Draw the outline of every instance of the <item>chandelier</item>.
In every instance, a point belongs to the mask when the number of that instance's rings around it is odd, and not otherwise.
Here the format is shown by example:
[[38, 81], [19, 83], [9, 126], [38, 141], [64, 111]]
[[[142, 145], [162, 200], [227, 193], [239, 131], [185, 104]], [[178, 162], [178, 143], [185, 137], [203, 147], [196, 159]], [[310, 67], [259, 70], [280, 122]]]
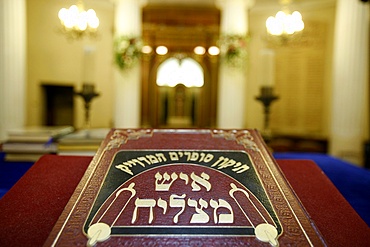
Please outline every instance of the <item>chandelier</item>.
[[96, 12], [92, 9], [85, 11], [84, 9], [83, 0], [78, 0], [76, 5], [71, 5], [68, 9], [64, 8], [60, 9], [58, 16], [61, 22], [62, 26], [62, 32], [66, 34], [70, 38], [80, 38], [84, 36], [96, 36], [98, 25], [99, 27], [99, 18], [96, 16]]
[[291, 35], [304, 29], [304, 23], [302, 19], [302, 15], [298, 11], [294, 11], [291, 15], [287, 10], [283, 11], [279, 11], [275, 16], [276, 17], [271, 16], [266, 20], [266, 24], [267, 32], [272, 35], [277, 36], [286, 36]]

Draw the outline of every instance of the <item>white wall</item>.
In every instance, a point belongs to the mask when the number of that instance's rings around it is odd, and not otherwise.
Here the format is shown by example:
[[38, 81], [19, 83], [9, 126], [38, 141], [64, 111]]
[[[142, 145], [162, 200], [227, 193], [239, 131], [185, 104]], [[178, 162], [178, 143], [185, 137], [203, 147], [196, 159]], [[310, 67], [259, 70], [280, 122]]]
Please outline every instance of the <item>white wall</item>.
[[[246, 102], [246, 118], [247, 128], [254, 128], [263, 129], [263, 110], [262, 103], [255, 100], [255, 97], [260, 94], [261, 78], [261, 74], [260, 51], [267, 47], [274, 49], [274, 45], [271, 46], [266, 40], [265, 21], [270, 15], [274, 15], [281, 9], [277, 5], [264, 8], [259, 8], [251, 9], [250, 18], [250, 40], [249, 53], [250, 51], [248, 74], [249, 78], [247, 87]], [[320, 136], [328, 136], [329, 115], [331, 98], [331, 86], [332, 46], [335, 11], [335, 2], [330, 2], [312, 6], [302, 6], [303, 3], [294, 5], [291, 9], [300, 11], [306, 24], [313, 23], [319, 23], [327, 27], [325, 50], [325, 54], [322, 54], [322, 59], [325, 60], [324, 74], [324, 101], [322, 115], [323, 121]], [[273, 112], [279, 104], [279, 100], [272, 103], [271, 110]], [[295, 134], [308, 134], [306, 133], [297, 133], [299, 130], [289, 130]], [[289, 51], [289, 47], [280, 46]], [[293, 81], [290, 83], [301, 83], [298, 81]], [[281, 98], [285, 95], [279, 95]], [[277, 70], [274, 75], [278, 74]]]
[[[28, 67], [27, 88], [27, 125], [42, 125], [44, 104], [42, 98], [41, 84], [45, 83], [57, 85], [63, 85], [74, 86], [77, 91], [81, 90], [82, 84], [85, 80], [92, 79], [96, 89], [101, 95], [92, 101], [91, 120], [91, 127], [110, 127], [112, 123], [113, 101], [113, 65], [112, 46], [114, 9], [113, 5], [110, 1], [88, 0], [84, 1], [85, 5], [85, 9], [92, 8], [96, 11], [97, 15], [100, 20], [99, 35], [95, 40], [88, 39], [74, 40], [69, 40], [59, 31], [60, 23], [57, 15], [60, 8], [68, 8], [77, 1], [69, 0], [65, 1], [57, 0], [27, 0], [27, 63]], [[83, 99], [75, 97], [75, 127], [79, 128], [83, 127], [84, 117]], [[88, 78], [84, 75], [84, 66], [86, 66], [85, 53], [85, 48], [95, 50], [94, 55], [92, 57], [95, 61], [89, 65], [94, 67], [94, 73]]]

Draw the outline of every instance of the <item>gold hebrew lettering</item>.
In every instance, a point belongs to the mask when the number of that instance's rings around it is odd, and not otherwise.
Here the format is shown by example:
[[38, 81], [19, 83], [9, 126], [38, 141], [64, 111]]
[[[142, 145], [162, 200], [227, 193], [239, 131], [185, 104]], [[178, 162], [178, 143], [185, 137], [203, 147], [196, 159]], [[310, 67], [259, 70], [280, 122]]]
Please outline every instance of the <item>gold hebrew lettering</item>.
[[[216, 224], [221, 223], [219, 224], [226, 223], [233, 223], [234, 221], [234, 214], [232, 208], [229, 203], [225, 200], [221, 199], [218, 199], [218, 203], [216, 200], [212, 199], [210, 201], [210, 206], [215, 209], [214, 210], [213, 216], [214, 214], [214, 223]], [[217, 215], [217, 210], [220, 208], [225, 208], [229, 210], [231, 212], [229, 213], [223, 213], [218, 216]]]
[[159, 198], [157, 202], [157, 205], [161, 208], [163, 209], [163, 214], [166, 214], [167, 208], [167, 201], [163, 200], [164, 199]]
[[146, 164], [151, 165], [150, 161], [145, 158], [147, 157], [138, 157], [137, 159], [141, 161], [145, 161], [145, 163], [148, 163]]
[[132, 163], [133, 162], [127, 161], [126, 162], [122, 162], [122, 164], [126, 166], [131, 167], [133, 166]]
[[236, 161], [232, 159], [231, 158], [228, 162], [224, 162], [218, 166], [218, 169], [221, 169], [226, 168], [230, 166], [234, 166], [236, 163]]
[[167, 161], [167, 160], [163, 153], [157, 153], [154, 155], [158, 158], [159, 162]]
[[[163, 175], [158, 172], [155, 175], [156, 180], [155, 183], [155, 190], [158, 191], [169, 191], [170, 187], [175, 180], [177, 180], [178, 176], [174, 171], [171, 175], [170, 177], [166, 171]], [[161, 181], [163, 182], [160, 182]]]
[[178, 223], [179, 216], [182, 214], [185, 209], [186, 205], [184, 198], [185, 198], [186, 194], [182, 194], [181, 196], [174, 194], [173, 193], [170, 197], [170, 207], [175, 208], [173, 207], [178, 207], [182, 209], [174, 216], [174, 220], [173, 218], [174, 223]]
[[[226, 158], [222, 156], [220, 157], [219, 158], [215, 163], [210, 166], [213, 167], [214, 167], [218, 165], [222, 165], [228, 162], [229, 160], [229, 158]], [[219, 164], [220, 163], [222, 164]]]
[[132, 159], [131, 163], [132, 161], [136, 166], [136, 162], [137, 163], [143, 167], [146, 167], [144, 166], [146, 165], [137, 159]]
[[208, 208], [208, 202], [201, 198], [199, 200], [199, 208], [198, 206], [198, 202], [195, 200], [189, 198], [187, 203], [189, 207], [194, 207], [196, 212], [192, 216], [190, 223], [208, 223], [209, 221], [209, 217], [207, 213], [205, 212], [204, 212], [203, 208]]
[[133, 159], [126, 162], [123, 162], [123, 166], [124, 165], [131, 167], [136, 166], [136, 163], [138, 163], [143, 167], [145, 167], [145, 164], [144, 164], [138, 160], [137, 159]]
[[205, 187], [207, 191], [210, 191], [211, 187], [211, 183], [207, 181], [210, 178], [209, 175], [203, 172], [202, 172], [201, 176], [196, 175], [193, 171], [190, 176], [193, 181], [191, 184], [192, 188], [192, 191], [200, 191], [201, 189], [201, 187], [197, 184], [199, 184]]
[[190, 159], [192, 161], [197, 161], [199, 157], [199, 153], [197, 152], [192, 152]]
[[169, 152], [170, 159], [173, 161], [178, 161], [179, 159], [179, 158], [176, 152]]
[[116, 168], [131, 175], [133, 175], [132, 171], [126, 166], [123, 164], [118, 164], [120, 165], [116, 165], [115, 168]]
[[156, 156], [152, 155], [146, 155], [146, 157], [150, 162], [151, 164], [155, 164], [159, 162]]
[[204, 162], [208, 163], [213, 160], [214, 156], [214, 155], [209, 153], [205, 156], [204, 161]]
[[188, 184], [189, 180], [189, 176], [188, 175], [181, 172], [179, 176], [180, 178], [180, 179], [184, 180], [186, 185]]
[[184, 151], [184, 155], [187, 156], [187, 161], [189, 161], [191, 157], [191, 152], [186, 151], [185, 153]]
[[235, 168], [231, 170], [237, 173], [241, 173], [250, 169], [250, 168], [247, 164], [243, 164], [239, 162], [234, 166]]
[[136, 198], [135, 203], [135, 207], [132, 218], [132, 224], [133, 222], [134, 224], [138, 217], [138, 208], [143, 208], [143, 207], [151, 209], [149, 211], [149, 216], [148, 223], [151, 224], [154, 218], [153, 208], [155, 207], [156, 203], [157, 202], [153, 199], [144, 199]]
[[199, 162], [202, 162], [204, 159], [206, 155], [205, 153], [201, 153], [199, 154], [200, 156]]

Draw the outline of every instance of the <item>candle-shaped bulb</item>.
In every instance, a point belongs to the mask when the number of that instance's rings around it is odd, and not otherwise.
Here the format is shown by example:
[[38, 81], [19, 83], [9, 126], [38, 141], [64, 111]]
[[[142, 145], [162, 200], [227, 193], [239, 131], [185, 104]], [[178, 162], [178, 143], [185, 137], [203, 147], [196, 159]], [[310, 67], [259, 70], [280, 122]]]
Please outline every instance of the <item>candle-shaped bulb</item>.
[[275, 75], [275, 52], [271, 49], [262, 49], [260, 53], [261, 63], [261, 85], [264, 86], [268, 86], [272, 87], [274, 85]]

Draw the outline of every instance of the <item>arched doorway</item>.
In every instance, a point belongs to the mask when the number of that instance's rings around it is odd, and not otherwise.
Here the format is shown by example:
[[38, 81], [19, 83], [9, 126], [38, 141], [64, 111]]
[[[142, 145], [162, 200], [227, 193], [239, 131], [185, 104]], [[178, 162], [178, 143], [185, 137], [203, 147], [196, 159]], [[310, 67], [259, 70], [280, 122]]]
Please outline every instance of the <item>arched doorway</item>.
[[[207, 51], [210, 46], [215, 46], [219, 37], [220, 10], [215, 7], [199, 7], [169, 6], [165, 8], [151, 5], [149, 5], [143, 8], [143, 39], [145, 44], [153, 48], [153, 52], [144, 56], [142, 60], [142, 104], [141, 125], [144, 127], [159, 128], [166, 127], [183, 127], [206, 128], [215, 127], [216, 123], [218, 79], [218, 56], [213, 56], [207, 53], [201, 54], [195, 52], [195, 48], [199, 46], [204, 47]], [[182, 59], [190, 58], [197, 62], [203, 71], [204, 79], [204, 85], [201, 87], [187, 87], [181, 83], [172, 88], [167, 86], [157, 86], [157, 72], [160, 65], [169, 58], [179, 58], [179, 54]], [[167, 108], [167, 113], [164, 107], [165, 102], [170, 103], [171, 98], [164, 96], [166, 93], [173, 96], [177, 95], [178, 105], [181, 103], [181, 95], [185, 93], [184, 103], [185, 117], [190, 115], [195, 114], [191, 119], [191, 125], [188, 120], [180, 121], [181, 124], [175, 125], [173, 119], [168, 118], [175, 113], [173, 108]], [[164, 46], [168, 48], [168, 53], [164, 55], [158, 54], [154, 52], [158, 46]], [[189, 110], [192, 104], [195, 109]], [[171, 105], [166, 107], [175, 107]]]
[[172, 57], [167, 59], [158, 66], [156, 81], [156, 85], [158, 86], [158, 111], [159, 127], [174, 128], [186, 128], [195, 127], [200, 125], [199, 120], [201, 111], [200, 108], [202, 91], [204, 84], [204, 72], [202, 67], [198, 62], [191, 58], [180, 58]]
[[[198, 58], [188, 54], [184, 53], [181, 63], [185, 67], [184, 72], [171, 72], [171, 69], [176, 71], [175, 66], [179, 66], [178, 54], [169, 54], [167, 57], [155, 56], [143, 61], [142, 68], [142, 73], [143, 77], [142, 84], [142, 126], [154, 128], [205, 128], [216, 127], [217, 98], [218, 62], [210, 58], [206, 57]], [[156, 80], [162, 78], [162, 73], [169, 79], [167, 83]], [[198, 74], [200, 77], [194, 76]]]

